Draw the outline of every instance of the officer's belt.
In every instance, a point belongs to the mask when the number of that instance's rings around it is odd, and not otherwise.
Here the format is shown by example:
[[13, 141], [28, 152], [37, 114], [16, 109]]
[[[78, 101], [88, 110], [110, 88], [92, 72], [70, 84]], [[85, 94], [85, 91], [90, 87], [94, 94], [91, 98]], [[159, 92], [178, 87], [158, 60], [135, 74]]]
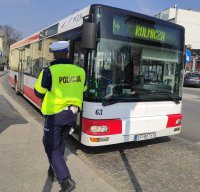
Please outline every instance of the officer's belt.
[[80, 111], [79, 107], [72, 105], [71, 105], [67, 107], [63, 110], [70, 110], [75, 114], [76, 114]]

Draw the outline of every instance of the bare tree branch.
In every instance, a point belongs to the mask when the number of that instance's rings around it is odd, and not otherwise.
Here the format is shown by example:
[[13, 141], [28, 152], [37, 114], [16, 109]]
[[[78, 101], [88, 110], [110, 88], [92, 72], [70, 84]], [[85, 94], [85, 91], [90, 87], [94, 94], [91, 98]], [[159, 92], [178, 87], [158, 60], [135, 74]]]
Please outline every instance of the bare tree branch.
[[18, 41], [22, 39], [22, 33], [11, 26], [7, 25], [2, 25], [4, 26], [0, 26], [1, 28], [5, 29], [6, 35], [7, 33], [7, 39], [8, 37], [7, 41], [8, 45], [9, 46]]

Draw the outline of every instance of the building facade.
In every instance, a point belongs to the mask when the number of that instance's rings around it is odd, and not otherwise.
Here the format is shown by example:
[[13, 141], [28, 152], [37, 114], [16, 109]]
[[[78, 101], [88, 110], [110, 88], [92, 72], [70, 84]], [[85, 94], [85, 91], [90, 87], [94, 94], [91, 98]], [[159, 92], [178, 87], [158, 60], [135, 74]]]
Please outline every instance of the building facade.
[[7, 43], [7, 36], [5, 30], [5, 29], [0, 27], [0, 65], [5, 64], [7, 64], [9, 59], [8, 57], [9, 53], [9, 49]]
[[200, 12], [188, 9], [188, 10], [183, 9], [179, 9], [176, 5], [174, 7], [166, 9], [155, 15], [155, 17], [172, 22], [180, 25], [184, 27], [185, 29], [185, 43], [186, 49], [190, 50], [191, 54], [191, 56], [190, 61], [186, 63], [186, 70], [194, 71], [199, 70], [200, 70]]

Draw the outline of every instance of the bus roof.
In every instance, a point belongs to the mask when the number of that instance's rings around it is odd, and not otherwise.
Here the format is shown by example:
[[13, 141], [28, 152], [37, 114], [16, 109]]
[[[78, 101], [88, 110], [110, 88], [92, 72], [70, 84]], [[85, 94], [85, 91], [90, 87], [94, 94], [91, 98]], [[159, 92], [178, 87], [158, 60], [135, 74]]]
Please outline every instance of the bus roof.
[[135, 12], [128, 10], [123, 9], [115, 7], [113, 7], [101, 4], [92, 4], [72, 14], [57, 22], [52, 25], [48, 26], [48, 27], [43, 29], [28, 37], [11, 45], [11, 49], [13, 49], [24, 46], [31, 43], [39, 41], [40, 38], [42, 34], [46, 37], [50, 37], [50, 36], [59, 34], [69, 30], [71, 30], [78, 27], [81, 27], [83, 23], [83, 17], [89, 15], [91, 6], [92, 7], [105, 7], [109, 9], [113, 9], [117, 10], [121, 12], [126, 12], [129, 14], [133, 14], [137, 17], [139, 17], [145, 19], [154, 21], [160, 23], [162, 23], [175, 28], [182, 28], [184, 29], [185, 28], [181, 26], [174, 23], [172, 23], [168, 21], [162, 20], [158, 18], [140, 13]]
[[38, 32], [30, 36], [15, 43], [11, 45], [11, 49], [12, 49], [24, 46], [31, 43], [35, 42], [39, 40], [40, 32]]
[[166, 25], [168, 25], [175, 28], [180, 28], [184, 29], [184, 27], [178, 24], [174, 23], [158, 18], [157, 18], [153, 16], [147, 15], [142, 13], [136, 12], [129, 10], [116, 7], [108, 6], [109, 5], [97, 4], [92, 4], [91, 7], [95, 6], [96, 7], [107, 7], [108, 9], [112, 9], [117, 10], [117, 11], [126, 13], [128, 16], [128, 14], [133, 15], [137, 17], [138, 17], [149, 20], [154, 21], [158, 23], [162, 23]]
[[11, 49], [12, 49], [16, 48], [21, 47], [34, 42], [39, 41], [40, 37], [40, 36], [42, 32], [46, 33], [50, 32], [47, 30], [50, 29], [52, 34], [52, 29], [55, 25], [56, 26], [56, 30], [53, 33], [53, 35], [59, 34], [64, 32], [75, 28], [78, 27], [82, 26], [83, 22], [82, 18], [88, 15], [90, 10], [90, 6], [84, 8], [79, 11], [75, 12], [74, 13], [59, 21], [48, 27], [43, 29], [32, 35], [13, 44], [11, 45]]

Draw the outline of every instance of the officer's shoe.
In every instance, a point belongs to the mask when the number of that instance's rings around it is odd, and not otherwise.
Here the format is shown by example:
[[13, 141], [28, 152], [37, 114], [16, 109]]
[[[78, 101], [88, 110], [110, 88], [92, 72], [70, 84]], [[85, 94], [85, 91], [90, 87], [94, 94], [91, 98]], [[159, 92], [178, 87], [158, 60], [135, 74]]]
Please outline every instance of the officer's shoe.
[[70, 192], [74, 190], [76, 186], [76, 182], [70, 178], [67, 179], [63, 182], [60, 183], [61, 188], [60, 192]]
[[50, 178], [52, 182], [58, 181], [57, 180], [57, 179], [52, 169], [51, 170], [51, 166], [48, 170], [48, 175]]

